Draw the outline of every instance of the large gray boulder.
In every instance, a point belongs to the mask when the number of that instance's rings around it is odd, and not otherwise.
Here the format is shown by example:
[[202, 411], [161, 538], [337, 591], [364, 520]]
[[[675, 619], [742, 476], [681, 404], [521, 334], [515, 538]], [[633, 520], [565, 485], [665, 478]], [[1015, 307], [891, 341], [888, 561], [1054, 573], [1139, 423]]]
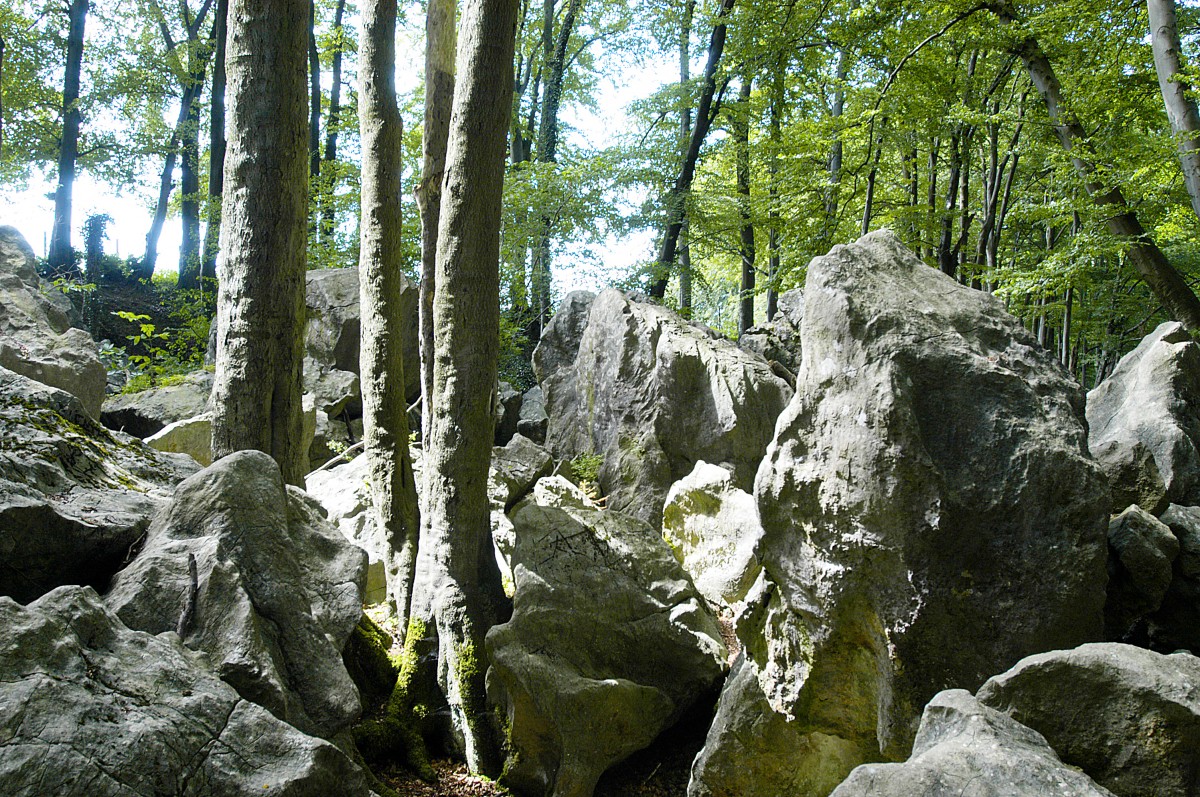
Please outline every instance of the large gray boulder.
[[516, 528], [514, 612], [511, 621], [491, 629], [486, 638], [493, 690], [503, 694], [509, 732], [509, 753], [504, 779], [521, 794], [560, 797], [590, 797], [600, 775], [610, 766], [650, 744], [660, 732], [676, 721], [698, 698], [714, 689], [723, 674], [725, 651], [716, 622], [659, 535], [641, 520], [596, 508], [579, 490], [560, 477], [544, 478], [512, 517]]
[[1062, 762], [1041, 735], [999, 712], [982, 705], [965, 690], [950, 690], [937, 694], [924, 711], [911, 758], [904, 764], [871, 764], [858, 767], [843, 784], [833, 791], [832, 797], [1040, 797], [1113, 797], [1111, 792]]
[[62, 304], [47, 297], [36, 271], [34, 254], [26, 241], [13, 227], [0, 226], [0, 366], [50, 386], [64, 390], [78, 398], [85, 412], [93, 419], [98, 419], [107, 384], [107, 371], [100, 361], [97, 343], [83, 330], [71, 327], [67, 313]]
[[539, 445], [544, 444], [549, 422], [546, 411], [544, 394], [540, 386], [535, 386], [523, 394], [517, 428], [518, 433], [528, 438]]
[[1167, 321], [1142, 341], [1138, 347], [1121, 359], [1112, 375], [1087, 395], [1087, 412], [1091, 452], [1102, 465], [1112, 484], [1114, 506], [1122, 507], [1134, 503], [1157, 515], [1169, 504], [1200, 505], [1200, 347], [1181, 324]]
[[[787, 751], [801, 771], [843, 766], [842, 776], [861, 762], [908, 758], [922, 707], [943, 688], [973, 688], [1028, 654], [1102, 638], [1106, 574], [1107, 483], [1087, 452], [1082, 391], [993, 296], [960, 285], [910, 254], [893, 234], [882, 230], [813, 260], [808, 269], [802, 334], [804, 354], [794, 399], [780, 419], [754, 486], [765, 536], [758, 548], [767, 585], [737, 628], [765, 705], [788, 721], [789, 733], [753, 740], [765, 754]], [[735, 712], [725, 713], [736, 721], [713, 723], [702, 758], [693, 769], [690, 796], [785, 794], [778, 783], [741, 778], [744, 759], [737, 742], [748, 734]], [[789, 792], [795, 797], [827, 794], [836, 781]], [[727, 689], [721, 703], [739, 697]]]
[[778, 363], [794, 376], [803, 358], [800, 330], [803, 317], [804, 298], [801, 289], [794, 289], [784, 293], [778, 297], [777, 313], [772, 320], [763, 322], [747, 330], [738, 339], [738, 346], [763, 356], [768, 362]]
[[[228, 456], [181, 483], [170, 506], [150, 526], [144, 550], [115, 580], [106, 602], [130, 628], [156, 633], [178, 629], [186, 646], [206, 653], [220, 677], [247, 699], [262, 705], [277, 717], [306, 732], [328, 738], [360, 716], [359, 695], [342, 662], [342, 648], [360, 619], [367, 561], [365, 552], [349, 543], [325, 521], [319, 505], [302, 491], [285, 487], [277, 463], [261, 451], [241, 451]], [[194, 562], [196, 580], [188, 573]]]
[[134, 438], [104, 428], [87, 413], [76, 396], [0, 367], [0, 593], [25, 603], [62, 584], [86, 584], [103, 590], [144, 534], [154, 513], [169, 500], [176, 484], [200, 468], [191, 458], [157, 452]]
[[1174, 560], [1170, 584], [1158, 610], [1147, 618], [1150, 647], [1166, 653], [1185, 648], [1200, 656], [1200, 507], [1186, 507], [1171, 505], [1161, 518], [1175, 536], [1178, 543], [1179, 554]]
[[738, 486], [748, 490], [772, 433], [775, 420], [792, 395], [787, 382], [773, 374], [766, 361], [707, 330], [687, 323], [665, 308], [632, 300], [619, 290], [608, 290], [589, 300], [590, 294], [570, 294], [547, 328], [534, 355], [534, 367], [543, 390], [549, 422], [547, 445], [555, 456], [566, 460], [585, 453], [603, 456], [598, 480], [611, 508], [632, 514], [658, 528], [669, 485], [687, 475], [698, 460], [729, 466]]
[[186, 375], [182, 380], [172, 384], [132, 393], [114, 395], [105, 401], [101, 412], [100, 421], [109, 428], [119, 430], [143, 439], [154, 435], [170, 424], [201, 415], [206, 410], [215, 374], [207, 370], [200, 370]]
[[1031, 656], [985, 683], [978, 692], [979, 701], [1040, 732], [1066, 763], [1081, 769], [1097, 782], [1122, 797], [1193, 797], [1200, 792], [1200, 659], [1186, 653], [1163, 655], [1129, 645], [1105, 643]]
[[1159, 609], [1172, 581], [1173, 563], [1179, 554], [1180, 544], [1171, 528], [1134, 503], [1110, 521], [1108, 533], [1109, 552], [1108, 571], [1109, 577], [1105, 610], [1106, 638], [1111, 641], [1125, 641], [1135, 625], [1147, 615]]
[[8, 797], [129, 797], [133, 795], [177, 795], [181, 797], [284, 795], [291, 797], [369, 796], [365, 775], [334, 745], [291, 728], [211, 674], [202, 659], [181, 645], [173, 633], [156, 636], [127, 629], [89, 587], [66, 586], [55, 590], [26, 607], [0, 596], [0, 792]]

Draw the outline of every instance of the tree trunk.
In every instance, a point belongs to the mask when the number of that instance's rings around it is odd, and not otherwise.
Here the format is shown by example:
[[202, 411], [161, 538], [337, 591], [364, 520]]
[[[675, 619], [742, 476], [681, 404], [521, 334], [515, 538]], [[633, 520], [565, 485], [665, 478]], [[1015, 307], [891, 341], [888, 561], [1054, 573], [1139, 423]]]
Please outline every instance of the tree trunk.
[[1195, 100], [1189, 95], [1190, 83], [1185, 76], [1182, 61], [1182, 48], [1178, 31], [1174, 0], [1147, 0], [1151, 40], [1156, 71], [1166, 110], [1177, 145], [1186, 186], [1196, 215], [1200, 218], [1200, 117]]
[[301, 375], [303, 352], [307, 202], [307, 117], [306, 56], [308, 39], [307, 7], [289, 0], [231, 0], [227, 60], [230, 134], [225, 167], [226, 198], [220, 242], [216, 370], [212, 395], [212, 446], [214, 459], [242, 449], [259, 449], [269, 454], [280, 464], [285, 482], [302, 486], [308, 458], [302, 443]]
[[849, 70], [849, 55], [845, 47], [839, 49], [836, 68], [836, 81], [831, 112], [831, 118], [834, 122], [833, 140], [828, 161], [828, 183], [825, 190], [821, 250], [827, 249], [832, 242], [836, 232], [838, 209], [838, 191], [844, 159], [842, 133], [840, 126], [845, 104], [845, 86]]
[[754, 231], [751, 208], [749, 129], [749, 104], [752, 88], [752, 78], [743, 78], [739, 94], [739, 102], [733, 119], [732, 130], [736, 154], [736, 191], [738, 195], [740, 220], [739, 249], [741, 265], [741, 278], [739, 298], [739, 320], [738, 325], [739, 337], [754, 325], [755, 262], [756, 258]]
[[726, 20], [733, 8], [735, 0], [722, 0], [710, 40], [702, 90], [689, 145], [678, 175], [664, 202], [667, 216], [663, 236], [649, 290], [650, 297], [661, 300], [665, 295], [667, 284], [676, 259], [678, 241], [682, 228], [686, 197], [691, 187], [700, 151], [715, 115], [714, 102], [716, 95], [716, 72], [723, 53], [727, 30]]
[[0, 160], [3, 156], [4, 128], [4, 105], [3, 100], [4, 96], [3, 85], [4, 87], [3, 73], [5, 49], [5, 40], [0, 36]]
[[321, 105], [320, 60], [316, 37], [316, 0], [308, 0], [309, 12], [308, 61], [309, 91], [309, 175], [311, 180], [319, 177], [321, 164], [320, 131]]
[[[680, 162], [686, 157], [692, 125], [692, 107], [688, 86], [690, 82], [691, 36], [695, 5], [695, 0], [687, 0], [683, 12], [679, 44], [680, 90]], [[679, 310], [685, 318], [690, 318], [693, 302], [693, 280], [686, 208], [681, 210], [681, 225], [679, 249], [680, 279]]]
[[[1171, 317], [1193, 331], [1200, 331], [1200, 301], [1187, 283], [1149, 236], [1128, 204], [1119, 188], [1109, 188], [1100, 182], [1093, 161], [1095, 156], [1082, 125], [1065, 108], [1060, 85], [1052, 66], [1036, 39], [1027, 36], [1013, 51], [1023, 60], [1034, 85], [1044, 101], [1051, 121], [1094, 203], [1110, 212], [1107, 222], [1110, 233], [1128, 243], [1126, 256]], [[993, 9], [1005, 25], [1014, 21], [1016, 17], [1009, 4], [1005, 1]]]
[[[343, 23], [346, 0], [338, 0], [335, 12], [334, 28], [335, 44], [332, 61], [331, 78], [331, 90], [325, 142], [324, 163], [327, 167], [337, 161], [337, 144], [341, 119], [341, 90], [344, 44], [344, 36]], [[322, 241], [329, 242], [336, 228], [335, 211], [333, 199], [337, 174], [330, 168], [325, 168], [326, 181], [322, 187], [320, 232]]]
[[768, 167], [769, 178], [768, 275], [766, 316], [768, 321], [772, 321], [777, 313], [777, 306], [781, 261], [780, 231], [781, 223], [779, 182], [780, 178], [779, 156], [782, 143], [782, 120], [784, 97], [784, 73], [780, 64], [773, 79], [769, 117], [770, 145]]
[[407, 629], [411, 590], [415, 572], [419, 527], [416, 489], [409, 451], [409, 430], [404, 390], [403, 335], [401, 296], [405, 281], [402, 271], [401, 194], [402, 160], [402, 124], [394, 87], [397, 0], [369, 0], [361, 6], [362, 32], [359, 57], [359, 110], [362, 153], [360, 251], [361, 356], [360, 367], [365, 449], [369, 467], [372, 501], [380, 527], [388, 541], [390, 554], [387, 561], [389, 599], [394, 605], [401, 629]]
[[79, 270], [74, 261], [74, 253], [71, 242], [73, 184], [75, 179], [81, 121], [79, 102], [86, 15], [90, 7], [89, 0], [71, 0], [68, 10], [69, 24], [63, 95], [63, 129], [58, 162], [58, 181], [55, 193], [54, 217], [48, 256], [49, 267], [57, 274], [78, 275]]
[[205, 78], [204, 70], [192, 75], [197, 91], [188, 113], [181, 141], [181, 204], [182, 236], [178, 268], [178, 286], [184, 289], [194, 289], [200, 286], [200, 196], [199, 173], [199, 94]]
[[513, 62], [518, 0], [477, 0], [466, 5], [463, 16], [439, 229], [434, 319], [436, 327], [433, 412], [426, 459], [429, 523], [421, 543], [409, 636], [422, 624], [436, 636], [438, 680], [449, 707], [456, 738], [463, 739], [465, 757], [471, 772], [498, 775], [501, 758], [497, 728], [487, 708], [484, 679], [486, 671], [485, 633], [506, 611], [491, 539], [487, 484], [493, 434], [492, 406], [497, 376], [499, 305], [499, 228], [513, 77]]
[[213, 32], [215, 43], [210, 123], [208, 211], [201, 275], [205, 279], [215, 279], [221, 220], [222, 198], [224, 181], [223, 176], [226, 146], [225, 133], [225, 102], [226, 74], [225, 61], [228, 0], [218, 0]]

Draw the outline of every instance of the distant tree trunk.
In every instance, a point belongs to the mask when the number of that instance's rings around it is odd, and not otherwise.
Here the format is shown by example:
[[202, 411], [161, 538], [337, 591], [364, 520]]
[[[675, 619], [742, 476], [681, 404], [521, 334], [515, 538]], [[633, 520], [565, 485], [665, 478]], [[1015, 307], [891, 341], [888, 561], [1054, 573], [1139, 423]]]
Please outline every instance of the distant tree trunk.
[[[192, 289], [199, 287], [201, 267], [200, 254], [201, 243], [200, 228], [199, 139], [199, 105], [198, 96], [191, 105], [181, 141], [181, 204], [182, 236], [178, 268], [179, 288]], [[192, 75], [197, 82], [197, 96], [205, 78], [204, 72]]]
[[754, 325], [754, 298], [756, 278], [755, 267], [756, 256], [750, 187], [749, 106], [752, 88], [752, 78], [744, 77], [740, 88], [738, 106], [731, 125], [736, 154], [736, 190], [739, 199], [741, 276], [739, 299], [739, 335], [743, 334]]
[[[695, 5], [695, 0], [687, 0], [683, 12], [679, 45], [680, 87], [680, 162], [686, 157], [692, 125], [692, 107], [689, 89], [691, 49], [690, 44]], [[680, 289], [679, 306], [681, 314], [685, 317], [690, 317], [693, 303], [693, 279], [688, 236], [688, 220], [685, 206], [681, 211], [681, 224], [679, 250], [680, 274]]]
[[1200, 218], [1200, 117], [1195, 100], [1187, 93], [1191, 87], [1184, 73], [1182, 61], [1182, 48], [1178, 30], [1174, 0], [1147, 0], [1152, 45], [1156, 71], [1167, 114], [1175, 137], [1184, 178], [1195, 214]]
[[768, 163], [769, 185], [768, 240], [768, 276], [766, 318], [769, 322], [776, 316], [781, 263], [780, 230], [781, 221], [779, 184], [780, 180], [779, 154], [782, 143], [782, 119], [784, 98], [784, 74], [781, 63], [773, 75], [769, 112], [769, 131], [770, 143]]
[[886, 118], [882, 117], [878, 132], [868, 143], [873, 147], [873, 152], [870, 169], [867, 176], [863, 215], [861, 226], [861, 234], [865, 235], [870, 231], [874, 210], [874, 200], [878, 170], [883, 148], [883, 129], [886, 123]]
[[222, 224], [217, 323], [216, 371], [212, 393], [212, 446], [214, 459], [242, 449], [258, 449], [271, 455], [279, 463], [286, 483], [302, 485], [308, 457], [302, 445], [302, 379], [307, 199], [307, 120], [306, 55], [308, 42], [307, 7], [291, 0], [232, 0], [229, 11], [228, 69], [230, 135], [225, 167], [226, 198]]
[[497, 376], [499, 305], [499, 227], [511, 99], [518, 0], [475, 0], [466, 5], [463, 16], [438, 239], [436, 296], [434, 301], [435, 339], [433, 414], [426, 458], [429, 523], [422, 538], [409, 635], [421, 624], [436, 637], [436, 671], [457, 739], [463, 739], [467, 764], [473, 772], [497, 775], [502, 755], [485, 696], [485, 632], [505, 614], [505, 601], [492, 548], [487, 487], [493, 432], [492, 406]]
[[416, 486], [409, 451], [409, 432], [405, 392], [397, 387], [404, 385], [402, 289], [405, 281], [402, 270], [401, 197], [402, 159], [402, 124], [395, 93], [395, 39], [397, 0], [368, 0], [361, 6], [362, 24], [359, 59], [359, 109], [362, 158], [360, 245], [361, 374], [365, 451], [368, 460], [372, 501], [379, 523], [389, 544], [388, 571], [389, 600], [394, 604], [401, 629], [407, 628], [419, 533]]
[[726, 20], [733, 8], [735, 0], [722, 0], [710, 41], [700, 100], [687, 151], [677, 177], [664, 202], [667, 215], [663, 236], [649, 290], [650, 297], [660, 300], [664, 297], [672, 268], [675, 263], [679, 238], [683, 225], [686, 197], [691, 188], [700, 151], [715, 115], [714, 104], [717, 95], [716, 72], [723, 53], [727, 30]]
[[78, 275], [79, 270], [75, 262], [71, 240], [73, 184], [75, 179], [81, 121], [79, 103], [86, 16], [90, 6], [89, 0], [71, 0], [68, 10], [69, 24], [63, 95], [63, 128], [58, 161], [58, 181], [55, 193], [54, 217], [48, 256], [49, 265], [56, 274]]
[[5, 49], [5, 40], [0, 36], [0, 159], [3, 155], [4, 129], [4, 105], [3, 101], [4, 97], [3, 86], [4, 86], [3, 73]]
[[[446, 152], [455, 87], [456, 30], [457, 0], [429, 0], [427, 6], [426, 31], [426, 54], [425, 110], [423, 134], [422, 178], [416, 192], [421, 221], [422, 271], [419, 293], [419, 306], [422, 406], [422, 444], [428, 445], [432, 415], [434, 339], [433, 303], [436, 287], [437, 245], [443, 182], [446, 166]], [[427, 510], [421, 516], [427, 520]]]
[[321, 162], [321, 143], [320, 130], [321, 108], [320, 59], [316, 36], [316, 0], [308, 0], [309, 12], [308, 61], [309, 87], [310, 94], [308, 106], [309, 112], [309, 179], [319, 178]]
[[[1094, 203], [1108, 212], [1107, 225], [1112, 234], [1128, 243], [1127, 257], [1170, 316], [1193, 331], [1200, 331], [1200, 301], [1187, 283], [1149, 236], [1128, 204], [1119, 188], [1110, 188], [1100, 182], [1094, 163], [1095, 154], [1080, 123], [1065, 108], [1060, 84], [1051, 64], [1035, 38], [1027, 37], [1018, 44], [1014, 51], [1023, 61], [1034, 85], [1044, 101], [1051, 121]], [[1016, 16], [1008, 2], [1001, 2], [994, 9], [1004, 24], [1016, 21]]]
[[208, 214], [203, 252], [201, 275], [203, 279], [215, 279], [222, 211], [223, 177], [226, 146], [225, 133], [225, 102], [226, 74], [225, 61], [228, 0], [218, 0], [213, 32], [215, 47], [210, 123]]
[[[822, 250], [827, 249], [835, 237], [839, 202], [838, 192], [844, 160], [842, 133], [841, 129], [835, 129], [828, 164], [828, 183], [826, 187], [824, 202], [824, 220], [822, 228]], [[849, 55], [845, 47], [838, 50], [836, 70], [836, 79], [831, 116], [835, 124], [840, 126], [845, 106], [845, 85], [849, 71]]]
[[[337, 144], [341, 119], [341, 90], [344, 47], [344, 34], [343, 23], [346, 0], [338, 0], [335, 10], [334, 28], [335, 46], [332, 59], [331, 90], [325, 142], [324, 161], [325, 166], [329, 167], [337, 161]], [[323, 241], [328, 242], [332, 237], [336, 227], [333, 197], [336, 186], [337, 173], [331, 168], [325, 168], [326, 181], [322, 187], [320, 232]]]

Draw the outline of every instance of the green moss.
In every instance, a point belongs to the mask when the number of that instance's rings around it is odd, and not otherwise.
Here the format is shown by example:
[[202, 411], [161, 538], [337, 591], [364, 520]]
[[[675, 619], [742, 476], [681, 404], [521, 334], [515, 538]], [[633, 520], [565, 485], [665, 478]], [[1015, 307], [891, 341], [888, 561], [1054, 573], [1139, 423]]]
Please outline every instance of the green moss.
[[599, 471], [604, 461], [603, 456], [593, 453], [579, 454], [570, 461], [572, 472], [577, 481], [598, 482]]
[[393, 663], [389, 655], [393, 642], [392, 638], [364, 613], [348, 641], [342, 655], [346, 668], [359, 690], [364, 704], [364, 711], [369, 714], [378, 710], [388, 699], [393, 691], [400, 671]]

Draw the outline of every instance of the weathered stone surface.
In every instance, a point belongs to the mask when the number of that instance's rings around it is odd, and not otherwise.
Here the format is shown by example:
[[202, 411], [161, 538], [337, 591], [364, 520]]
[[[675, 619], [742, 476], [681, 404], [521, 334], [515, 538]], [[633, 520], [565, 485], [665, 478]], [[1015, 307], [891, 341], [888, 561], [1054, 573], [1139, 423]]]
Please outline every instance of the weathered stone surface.
[[1013, 797], [1112, 797], [1112, 793], [1079, 772], [1063, 764], [1041, 735], [997, 711], [980, 704], [965, 690], [950, 690], [937, 694], [924, 711], [911, 758], [904, 764], [871, 764], [858, 767], [831, 797]]
[[1161, 608], [1147, 619], [1150, 645], [1153, 649], [1164, 652], [1186, 649], [1200, 656], [1200, 507], [1186, 507], [1171, 505], [1160, 519], [1168, 525], [1179, 543], [1179, 555], [1175, 558], [1170, 586], [1163, 598]]
[[107, 428], [119, 430], [143, 439], [158, 433], [169, 424], [202, 415], [206, 410], [214, 376], [209, 370], [200, 370], [187, 375], [181, 382], [162, 387], [152, 388], [134, 393], [113, 395], [106, 400], [102, 408], [100, 419]]
[[134, 438], [106, 429], [90, 417], [75, 396], [0, 367], [0, 593], [25, 603], [62, 584], [87, 584], [102, 590], [121, 566], [150, 523], [151, 516], [168, 500], [176, 484], [200, 467], [188, 457], [159, 453]]
[[544, 395], [541, 387], [533, 387], [523, 395], [517, 429], [518, 433], [541, 445], [545, 443], [549, 420], [546, 412]]
[[742, 348], [759, 354], [769, 362], [778, 362], [792, 374], [797, 371], [802, 360], [802, 350], [800, 330], [803, 317], [804, 293], [798, 288], [779, 295], [776, 317], [770, 321], [766, 321], [749, 329], [738, 338], [738, 345]]
[[1137, 620], [1159, 609], [1172, 580], [1172, 565], [1179, 553], [1179, 543], [1169, 527], [1135, 504], [1110, 521], [1108, 534], [1109, 552], [1108, 571], [1109, 577], [1105, 610], [1106, 638], [1113, 641], [1123, 641]]
[[181, 483], [169, 508], [157, 517], [148, 532], [145, 548], [128, 568], [118, 575], [106, 601], [129, 627], [154, 633], [177, 629], [191, 593], [188, 561], [194, 558], [197, 574], [194, 614], [183, 621], [183, 643], [208, 654], [218, 674], [247, 699], [266, 707], [274, 715], [309, 733], [329, 737], [359, 716], [359, 696], [342, 663], [341, 649], [360, 618], [367, 563], [364, 551], [351, 545], [325, 521], [319, 505], [299, 489], [285, 489], [277, 463], [261, 451], [243, 451], [227, 456]]
[[551, 474], [555, 462], [547, 450], [519, 434], [512, 438], [506, 446], [493, 448], [489, 478], [489, 496], [492, 501], [507, 511], [532, 490], [539, 480]]
[[384, 562], [387, 555], [386, 542], [379, 530], [371, 504], [369, 481], [369, 464], [366, 457], [359, 455], [347, 462], [322, 471], [310, 473], [306, 478], [306, 491], [320, 503], [330, 521], [345, 538], [367, 552], [369, 559], [364, 604], [375, 605], [387, 601], [387, 577]]
[[[768, 583], [762, 598], [737, 627], [769, 707], [800, 726], [817, 754], [800, 768], [829, 766], [821, 751], [834, 745], [845, 764], [908, 758], [921, 708], [943, 688], [972, 688], [1030, 653], [1102, 638], [1106, 574], [1107, 483], [1086, 450], [1082, 391], [992, 295], [966, 288], [915, 258], [891, 232], [881, 231], [813, 260], [808, 269], [802, 334], [804, 354], [796, 396], [781, 418], [754, 487], [765, 535], [759, 549]], [[742, 762], [730, 741], [746, 734], [744, 727], [714, 724], [707, 741], [706, 762], [693, 768], [690, 796], [783, 794], [778, 784], [737, 778]], [[795, 739], [758, 741], [767, 751], [795, 745]], [[792, 790], [793, 797], [824, 792]]]
[[174, 634], [155, 636], [125, 628], [90, 588], [69, 586], [57, 589], [25, 607], [0, 596], [0, 776], [0, 792], [9, 797], [171, 795], [202, 797], [213, 795], [287, 795], [291, 797], [367, 797], [370, 793], [364, 775], [336, 746], [286, 725], [209, 673], [201, 659], [180, 645]]
[[713, 604], [730, 606], [744, 598], [762, 569], [754, 550], [763, 534], [758, 517], [758, 508], [753, 496], [737, 488], [728, 470], [700, 461], [688, 476], [672, 485], [664, 508], [663, 535], [702, 595]]
[[547, 328], [534, 355], [534, 366], [544, 393], [549, 422], [546, 444], [557, 458], [596, 453], [604, 457], [598, 480], [611, 508], [632, 514], [660, 528], [662, 507], [671, 484], [689, 473], [697, 460], [730, 465], [737, 485], [748, 489], [774, 427], [774, 421], [792, 394], [786, 382], [773, 374], [765, 360], [686, 322], [662, 307], [632, 301], [618, 290], [606, 290], [590, 302], [577, 293], [569, 296]]
[[508, 382], [499, 382], [496, 400], [496, 412], [494, 442], [495, 446], [505, 446], [517, 434], [523, 395]]
[[1065, 763], [1080, 768], [1102, 786], [1123, 797], [1192, 797], [1200, 792], [1200, 659], [1186, 653], [1163, 655], [1128, 645], [1110, 643], [1084, 645], [1072, 650], [1056, 651], [1025, 658], [1010, 670], [987, 681], [977, 693], [981, 703], [1004, 712], [1043, 735]]
[[522, 794], [589, 797], [602, 771], [645, 746], [720, 680], [725, 652], [716, 622], [658, 534], [640, 520], [614, 512], [597, 510], [577, 489], [559, 476], [541, 480], [530, 499], [520, 505], [512, 516], [516, 527], [514, 615], [509, 622], [489, 630], [486, 647], [493, 666], [491, 678], [503, 686], [511, 744], [505, 778]]
[[64, 390], [78, 398], [85, 412], [94, 419], [98, 419], [107, 384], [107, 371], [99, 359], [97, 345], [85, 331], [70, 326], [68, 315], [61, 306], [43, 294], [41, 282], [36, 272], [33, 252], [21, 234], [12, 227], [0, 226], [0, 366], [50, 386]]
[[1162, 324], [1119, 362], [1112, 375], [1087, 395], [1087, 418], [1090, 430], [1090, 449], [1111, 480], [1114, 506], [1121, 507], [1136, 503], [1156, 515], [1169, 504], [1200, 505], [1200, 346], [1177, 321]]
[[211, 431], [211, 416], [205, 413], [195, 417], [173, 422], [154, 434], [146, 438], [144, 442], [154, 449], [165, 452], [186, 454], [194, 459], [199, 465], [206, 467], [212, 464]]

